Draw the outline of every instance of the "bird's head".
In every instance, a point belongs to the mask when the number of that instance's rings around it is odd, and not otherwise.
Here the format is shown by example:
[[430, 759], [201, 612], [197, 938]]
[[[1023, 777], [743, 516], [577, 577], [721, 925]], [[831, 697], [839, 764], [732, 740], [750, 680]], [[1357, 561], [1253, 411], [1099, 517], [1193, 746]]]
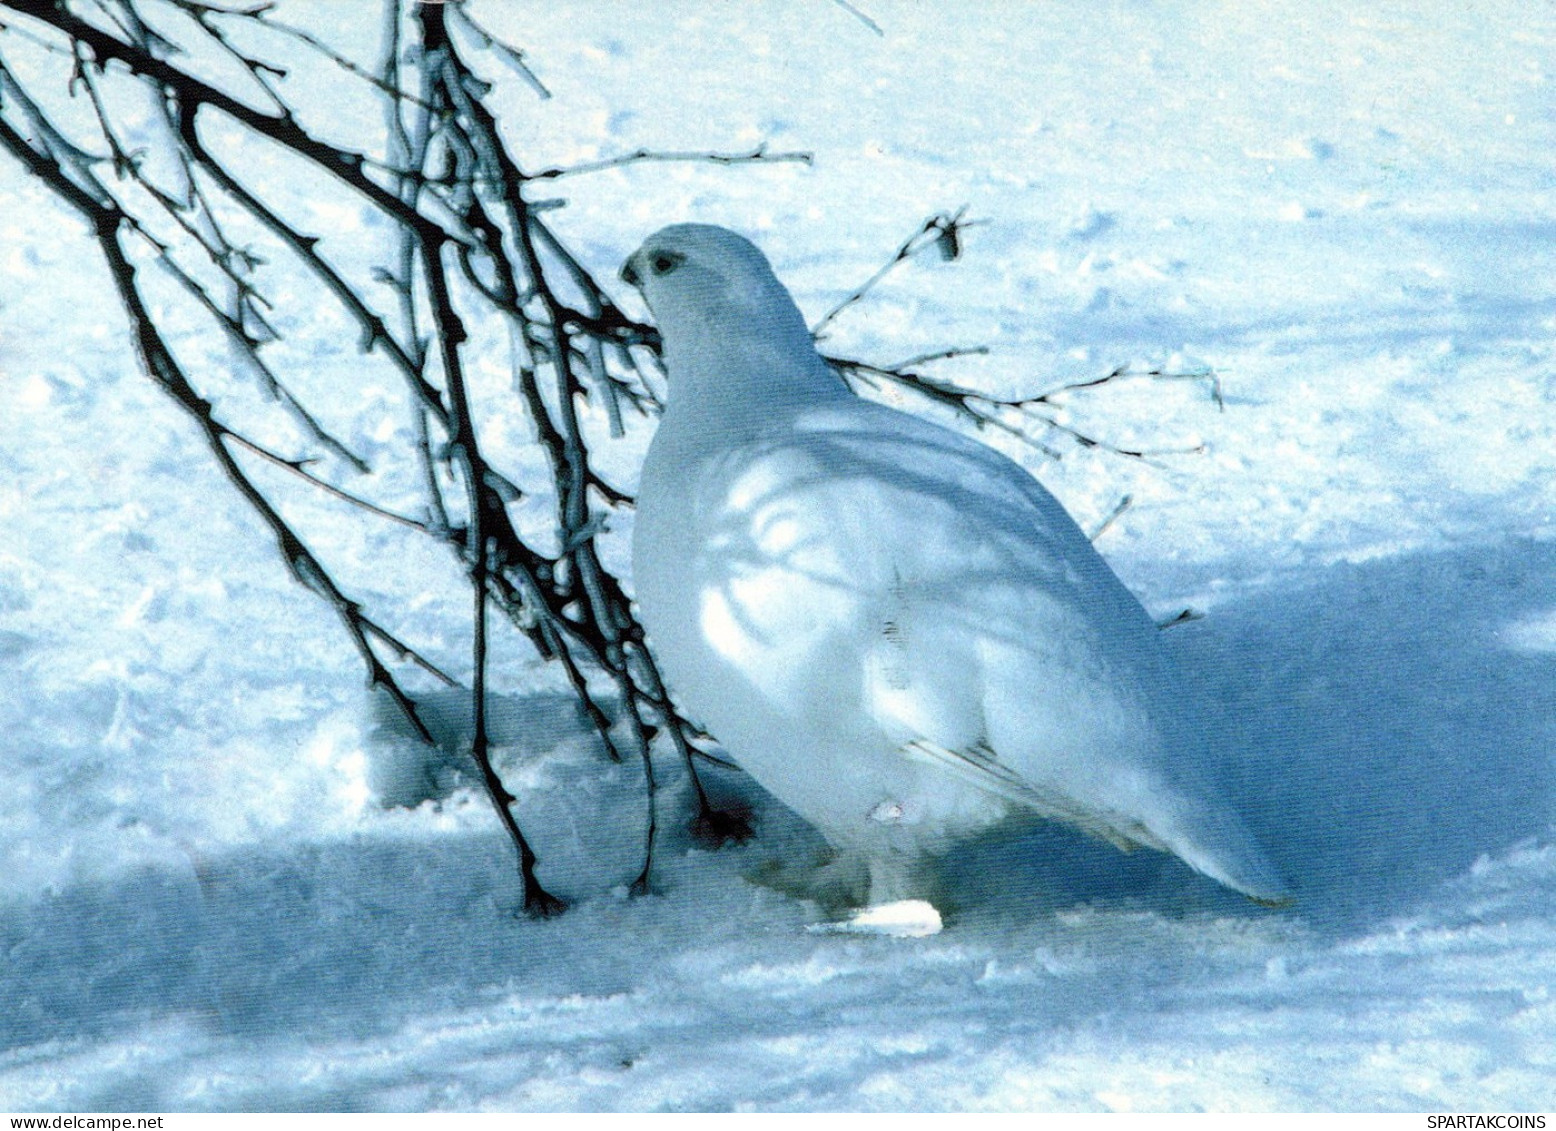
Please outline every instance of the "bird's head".
[[656, 232], [626, 261], [620, 276], [642, 293], [660, 330], [671, 389], [671, 414], [706, 411], [742, 427], [752, 418], [768, 418], [782, 402], [799, 407], [825, 397], [850, 395], [840, 378], [817, 353], [803, 316], [760, 250], [744, 237], [721, 227], [681, 223]]
[[803, 317], [761, 251], [747, 239], [728, 229], [704, 224], [678, 224], [659, 230], [626, 260], [620, 277], [643, 294], [671, 351], [716, 331], [721, 337], [749, 332], [791, 339], [796, 333], [809, 343]]

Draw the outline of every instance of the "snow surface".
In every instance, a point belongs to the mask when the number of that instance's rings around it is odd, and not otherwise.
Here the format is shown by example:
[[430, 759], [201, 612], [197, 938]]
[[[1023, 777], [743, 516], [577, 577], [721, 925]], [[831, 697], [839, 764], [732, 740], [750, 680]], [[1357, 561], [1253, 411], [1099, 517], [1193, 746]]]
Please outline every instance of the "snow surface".
[[[965, 204], [980, 219], [958, 264], [915, 263], [833, 327], [829, 348], [882, 361], [968, 343], [993, 350], [942, 372], [1011, 393], [1127, 363], [1214, 366], [1227, 388], [1224, 414], [1193, 387], [1138, 382], [1072, 400], [1072, 422], [1121, 443], [1210, 450], [1142, 464], [1073, 451], [1059, 464], [1017, 452], [1090, 528], [1127, 492], [1135, 501], [1097, 546], [1154, 612], [1208, 612], [1167, 635], [1226, 729], [1229, 784], [1300, 897], [1291, 911], [1263, 911], [1164, 860], [1045, 833], [963, 862], [970, 907], [931, 939], [883, 939], [807, 931], [821, 916], [770, 876], [820, 847], [792, 817], [755, 797], [762, 836], [749, 847], [707, 854], [670, 835], [655, 896], [627, 900], [642, 812], [634, 774], [604, 765], [547, 671], [517, 656], [503, 660], [506, 763], [551, 886], [577, 905], [551, 923], [515, 919], [513, 869], [488, 807], [465, 788], [413, 810], [380, 808], [370, 786], [405, 747], [377, 721], [353, 654], [326, 614], [289, 581], [264, 533], [206, 459], [186, 420], [139, 375], [104, 274], [77, 221], [0, 160], [0, 517], [0, 1108], [18, 1110], [663, 1108], [1556, 1109], [1556, 840], [1552, 839], [1556, 698], [1556, 129], [1552, 6], [1497, 0], [1458, 7], [1334, 2], [933, 6], [873, 0], [880, 39], [835, 4], [741, 5], [488, 6], [556, 94], [543, 104], [516, 81], [497, 91], [512, 144], [536, 167], [648, 147], [810, 149], [815, 167], [648, 165], [559, 182], [558, 227], [602, 274], [659, 225], [696, 218], [754, 237], [812, 318], [861, 282], [928, 213]], [[387, 562], [425, 581], [408, 633], [457, 664], [467, 615], [447, 561], [389, 540], [352, 542], [322, 502], [297, 501], [294, 512], [365, 596]], [[323, 397], [365, 363], [319, 313], [324, 339], [305, 360]], [[297, 2], [287, 9], [373, 57], [373, 27], [338, 28], [340, 6]], [[373, 451], [385, 407], [346, 393], [331, 409]], [[351, 235], [357, 214], [340, 196], [309, 198], [321, 230]], [[609, 458], [627, 474], [647, 441], [641, 428]]]

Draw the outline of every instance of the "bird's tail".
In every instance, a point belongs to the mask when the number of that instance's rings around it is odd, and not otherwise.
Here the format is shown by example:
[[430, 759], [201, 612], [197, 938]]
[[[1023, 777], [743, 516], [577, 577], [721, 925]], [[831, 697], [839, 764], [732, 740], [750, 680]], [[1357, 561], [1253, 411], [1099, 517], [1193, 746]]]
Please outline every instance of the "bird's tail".
[[1289, 885], [1273, 865], [1265, 851], [1236, 814], [1228, 810], [1218, 810], [1200, 814], [1200, 818], [1178, 835], [1164, 838], [1170, 851], [1199, 872], [1263, 905], [1274, 907], [1289, 906], [1293, 901], [1293, 895]]

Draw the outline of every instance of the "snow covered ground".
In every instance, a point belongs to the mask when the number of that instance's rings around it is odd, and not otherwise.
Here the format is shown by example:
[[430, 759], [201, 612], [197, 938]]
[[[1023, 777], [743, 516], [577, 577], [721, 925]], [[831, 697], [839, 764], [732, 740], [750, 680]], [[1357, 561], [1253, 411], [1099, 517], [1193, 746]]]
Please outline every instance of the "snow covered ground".
[[[755, 797], [762, 836], [744, 848], [701, 853], [670, 833], [656, 895], [628, 901], [642, 810], [633, 773], [605, 768], [547, 671], [515, 658], [504, 667], [505, 760], [552, 887], [577, 903], [558, 921], [519, 920], [509, 853], [484, 802], [462, 790], [440, 805], [384, 810], [372, 798], [374, 767], [406, 750], [376, 725], [356, 659], [327, 616], [290, 582], [259, 525], [218, 476], [183, 418], [139, 375], [101, 265], [72, 217], [0, 159], [0, 1108], [18, 1111], [177, 1109], [1556, 1109], [1556, 484], [1556, 8], [1510, 0], [1455, 6], [1381, 2], [925, 4], [872, 0], [882, 37], [825, 0], [734, 6], [650, 2], [486, 7], [556, 95], [546, 103], [516, 82], [498, 92], [512, 145], [534, 167], [637, 149], [808, 149], [815, 166], [644, 165], [567, 181], [557, 227], [604, 277], [656, 226], [688, 218], [729, 225], [757, 239], [812, 317], [862, 282], [926, 215], [965, 204], [977, 219], [960, 262], [908, 266], [835, 326], [829, 347], [883, 362], [954, 344], [991, 347], [943, 374], [1014, 393], [1135, 363], [1214, 367], [1227, 391], [1222, 413], [1195, 386], [1134, 382], [1071, 399], [1073, 423], [1120, 443], [1209, 449], [1143, 464], [1075, 451], [1056, 463], [1021, 455], [1089, 528], [1127, 492], [1135, 502], [1097, 545], [1153, 611], [1209, 614], [1168, 634], [1223, 728], [1236, 795], [1300, 896], [1290, 911], [1260, 910], [1157, 856], [1126, 857], [1054, 831], [962, 860], [968, 905], [938, 937], [903, 941], [812, 933], [820, 911], [746, 877], [820, 846], [793, 818]], [[414, 636], [457, 656], [466, 610], [430, 554]], [[370, 593], [388, 543], [360, 551], [346, 580]], [[311, 360], [324, 378], [360, 364], [345, 339]], [[288, 13], [324, 29], [342, 7], [292, 0]], [[370, 59], [376, 20], [338, 32]], [[320, 205], [320, 230], [351, 232], [352, 214]], [[613, 459], [628, 469], [647, 440], [639, 429]]]

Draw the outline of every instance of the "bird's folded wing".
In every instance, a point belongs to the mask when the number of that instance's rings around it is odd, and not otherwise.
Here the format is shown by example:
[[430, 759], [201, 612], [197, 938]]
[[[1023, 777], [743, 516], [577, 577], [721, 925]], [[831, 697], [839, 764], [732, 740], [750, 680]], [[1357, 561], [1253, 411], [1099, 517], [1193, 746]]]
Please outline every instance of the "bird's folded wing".
[[1125, 852], [1141, 847], [1170, 851], [1162, 841], [1137, 821], [1091, 810], [1057, 792], [1044, 789], [1029, 781], [1001, 762], [993, 751], [982, 745], [953, 750], [923, 739], [916, 739], [904, 745], [901, 752], [910, 759], [935, 766], [996, 796], [1028, 808], [1040, 816], [1059, 821], [1107, 841]]

